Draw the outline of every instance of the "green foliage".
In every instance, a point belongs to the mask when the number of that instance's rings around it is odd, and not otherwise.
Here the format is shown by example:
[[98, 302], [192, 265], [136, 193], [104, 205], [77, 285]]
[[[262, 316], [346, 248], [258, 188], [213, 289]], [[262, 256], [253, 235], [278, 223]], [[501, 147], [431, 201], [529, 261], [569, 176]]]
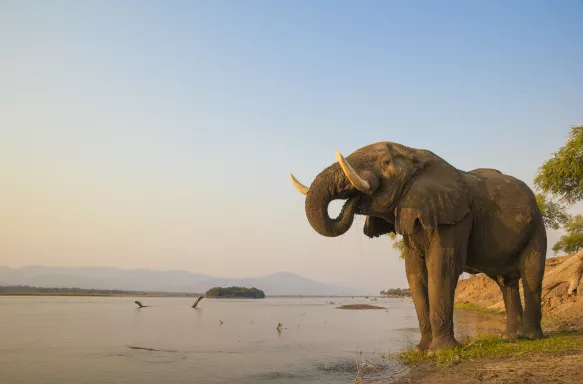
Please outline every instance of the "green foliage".
[[399, 258], [404, 260], [405, 256], [405, 246], [403, 238], [399, 235], [393, 232], [391, 232], [387, 234], [391, 240], [393, 244], [392, 245], [393, 249], [397, 250], [401, 253], [399, 253]]
[[579, 250], [583, 249], [583, 215], [578, 214], [572, 217], [568, 220], [564, 226], [565, 231], [566, 230], [567, 234], [561, 237], [559, 241], [552, 248], [555, 253], [561, 252], [561, 251], [567, 254], [574, 253], [578, 252]]
[[382, 290], [381, 293], [382, 296], [390, 296], [403, 297], [407, 297], [411, 296], [411, 294], [410, 289], [406, 288], [405, 289], [397, 288], [393, 288], [386, 290]]
[[545, 193], [549, 193], [558, 196], [568, 203], [572, 203], [583, 200], [583, 126], [572, 127], [567, 141], [565, 145], [540, 167], [534, 181], [536, 186]]
[[212, 288], [206, 292], [206, 296], [212, 298], [224, 297], [225, 298], [231, 297], [242, 298], [264, 298], [265, 296], [263, 291], [253, 287], [253, 288], [238, 287], [232, 286], [234, 287], [216, 287]]
[[466, 302], [462, 303], [458, 302], [454, 304], [454, 308], [466, 310], [469, 310], [481, 313], [490, 314], [494, 314], [502, 312], [500, 311], [502, 310], [498, 310], [482, 307], [470, 302]]
[[566, 206], [557, 202], [555, 202], [547, 198], [547, 196], [543, 194], [536, 194], [536, 201], [539, 209], [543, 217], [544, 223], [546, 227], [552, 229], [557, 230], [569, 220], [570, 216], [566, 212]]
[[532, 340], [504, 340], [499, 336], [495, 336], [485, 335], [466, 340], [460, 347], [450, 349], [439, 352], [433, 356], [412, 350], [390, 355], [405, 364], [411, 365], [415, 365], [426, 362], [432, 362], [442, 366], [450, 366], [460, 361], [486, 357], [492, 358], [517, 356], [577, 350], [583, 348], [583, 332], [561, 332], [540, 339]]
[[583, 231], [583, 215], [579, 214], [570, 218], [565, 225], [564, 228], [567, 232], [568, 233], [582, 233]]

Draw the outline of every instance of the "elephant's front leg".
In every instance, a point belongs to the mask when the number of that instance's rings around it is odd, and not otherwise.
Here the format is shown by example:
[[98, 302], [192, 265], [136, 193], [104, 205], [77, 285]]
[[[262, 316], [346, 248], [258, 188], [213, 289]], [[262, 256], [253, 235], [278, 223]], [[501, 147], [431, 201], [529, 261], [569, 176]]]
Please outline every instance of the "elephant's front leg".
[[405, 251], [405, 259], [406, 273], [418, 319], [421, 335], [421, 339], [417, 347], [418, 350], [423, 352], [429, 349], [432, 341], [432, 336], [431, 325], [429, 319], [428, 279], [425, 261], [421, 256], [406, 248]]
[[429, 352], [436, 352], [443, 349], [454, 347], [459, 345], [454, 336], [453, 315], [455, 289], [466, 259], [467, 245], [467, 240], [469, 233], [469, 228], [459, 227], [464, 221], [452, 226], [435, 230], [426, 258], [426, 264], [428, 272], [428, 289], [431, 327], [432, 331], [432, 341]]

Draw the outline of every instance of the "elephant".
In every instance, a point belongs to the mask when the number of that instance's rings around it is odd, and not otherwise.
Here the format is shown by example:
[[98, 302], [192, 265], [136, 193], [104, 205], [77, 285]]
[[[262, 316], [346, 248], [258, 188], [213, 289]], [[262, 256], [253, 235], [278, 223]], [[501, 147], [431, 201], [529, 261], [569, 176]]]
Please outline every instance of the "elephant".
[[[328, 237], [340, 236], [350, 229], [355, 215], [366, 216], [363, 232], [369, 239], [390, 233], [403, 235], [406, 274], [418, 320], [421, 336], [416, 350], [431, 353], [460, 345], [454, 336], [453, 319], [454, 297], [458, 279], [463, 272], [474, 274], [483, 273], [497, 283], [503, 295], [506, 313], [506, 325], [501, 337], [508, 339], [520, 337], [539, 338], [543, 336], [541, 325], [541, 294], [547, 247], [546, 229], [533, 192], [523, 181], [494, 169], [484, 168], [465, 171], [456, 168], [429, 150], [412, 148], [394, 142], [379, 142], [358, 149], [345, 158], [336, 151], [337, 161], [319, 173], [309, 187], [302, 184], [290, 173], [290, 178], [295, 188], [305, 195], [305, 212], [310, 225], [318, 234]], [[339, 199], [346, 200], [337, 218], [330, 218], [327, 208], [330, 202]], [[524, 295], [524, 311], [522, 306], [518, 283], [522, 279]]]

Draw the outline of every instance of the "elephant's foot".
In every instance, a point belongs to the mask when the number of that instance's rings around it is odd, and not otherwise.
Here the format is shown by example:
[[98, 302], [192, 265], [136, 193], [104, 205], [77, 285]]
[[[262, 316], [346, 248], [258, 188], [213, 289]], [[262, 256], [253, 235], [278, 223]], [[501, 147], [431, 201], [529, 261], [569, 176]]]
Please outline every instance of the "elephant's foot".
[[522, 333], [523, 333], [521, 329], [511, 328], [512, 329], [507, 329], [503, 332], [501, 336], [503, 340], [512, 340], [521, 337]]
[[538, 339], [543, 337], [543, 333], [541, 328], [539, 327], [532, 327], [530, 328], [526, 328], [522, 331], [518, 333], [518, 337], [529, 339]]
[[502, 331], [501, 338], [504, 340], [512, 340], [518, 338], [518, 332], [514, 331], [515, 332], [508, 331], [504, 331], [503, 333]]
[[456, 341], [454, 337], [449, 339], [435, 340], [432, 342], [427, 355], [431, 356], [435, 354], [440, 351], [453, 348], [459, 347], [462, 345]]
[[422, 352], [422, 353], [426, 352], [429, 348], [432, 342], [432, 338], [430, 337], [423, 337], [423, 335], [415, 350], [418, 352]]

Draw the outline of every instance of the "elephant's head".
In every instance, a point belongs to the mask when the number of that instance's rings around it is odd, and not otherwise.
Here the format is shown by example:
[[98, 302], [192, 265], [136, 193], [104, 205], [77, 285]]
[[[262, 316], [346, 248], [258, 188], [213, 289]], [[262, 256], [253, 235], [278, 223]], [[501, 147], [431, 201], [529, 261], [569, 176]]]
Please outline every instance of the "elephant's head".
[[[315, 231], [324, 236], [333, 237], [344, 234], [351, 227], [355, 213], [367, 216], [364, 232], [368, 237], [374, 237], [391, 232], [410, 234], [416, 231], [419, 225], [427, 229], [435, 227], [440, 224], [452, 224], [462, 219], [469, 210], [469, 198], [461, 172], [430, 151], [411, 148], [396, 143], [382, 142], [363, 147], [345, 158], [338, 151], [336, 154], [338, 161], [322, 171], [308, 188], [298, 181], [290, 174], [292, 182], [297, 189], [306, 196], [305, 207], [308, 220]], [[328, 214], [328, 204], [335, 199], [347, 199], [338, 217], [332, 219]]]

